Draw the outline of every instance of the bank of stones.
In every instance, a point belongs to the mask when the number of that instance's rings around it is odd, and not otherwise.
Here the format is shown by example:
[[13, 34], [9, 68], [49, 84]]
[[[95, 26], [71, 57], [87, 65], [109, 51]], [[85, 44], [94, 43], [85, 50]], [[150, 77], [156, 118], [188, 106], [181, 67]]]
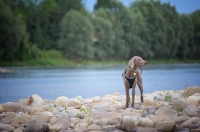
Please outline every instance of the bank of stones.
[[140, 97], [135, 96], [135, 108], [124, 108], [126, 96], [117, 92], [103, 97], [97, 96], [92, 98], [84, 99], [80, 96], [71, 99], [65, 96], [61, 96], [54, 100], [47, 100], [36, 94], [31, 95], [33, 99], [28, 106], [27, 103], [30, 99], [21, 99], [17, 102], [11, 102], [0, 104], [0, 132], [35, 132], [37, 131], [48, 132], [121, 132], [127, 131], [128, 132], [182, 132], [180, 131], [188, 132], [196, 132], [200, 131], [200, 87], [194, 86], [181, 90], [157, 91], [148, 94], [144, 94], [144, 103], [139, 102]]

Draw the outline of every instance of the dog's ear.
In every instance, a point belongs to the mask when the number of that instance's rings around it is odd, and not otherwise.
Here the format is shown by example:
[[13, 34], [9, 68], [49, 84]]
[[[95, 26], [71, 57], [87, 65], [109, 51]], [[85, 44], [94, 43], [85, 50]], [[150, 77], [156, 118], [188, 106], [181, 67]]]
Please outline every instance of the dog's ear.
[[133, 69], [135, 65], [135, 59], [136, 57], [135, 56], [133, 57], [132, 58], [128, 63], [128, 66], [131, 66], [129, 67]]

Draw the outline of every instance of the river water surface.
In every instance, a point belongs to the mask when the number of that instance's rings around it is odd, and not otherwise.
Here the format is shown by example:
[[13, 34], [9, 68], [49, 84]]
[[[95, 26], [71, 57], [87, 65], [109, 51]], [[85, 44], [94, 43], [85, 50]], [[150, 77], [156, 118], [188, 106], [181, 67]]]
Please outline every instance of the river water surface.
[[[113, 94], [114, 92], [118, 92], [121, 94], [125, 94], [124, 86], [121, 75], [126, 65], [122, 66], [106, 66], [68, 67], [13, 67], [8, 69], [13, 69], [17, 71], [13, 73], [0, 73], [0, 103], [11, 102], [16, 102], [22, 98], [29, 98], [32, 94], [36, 94], [40, 95], [44, 99], [54, 100], [60, 96], [66, 96], [72, 98], [77, 96], [81, 96], [84, 98], [90, 98], [96, 96], [103, 96], [107, 94]], [[191, 86], [200, 86], [200, 64], [176, 64], [171, 65], [148, 65], [143, 68], [142, 77], [143, 79], [144, 93], [154, 92], [160, 90], [179, 90]], [[139, 90], [136, 86], [136, 94], [139, 94]]]

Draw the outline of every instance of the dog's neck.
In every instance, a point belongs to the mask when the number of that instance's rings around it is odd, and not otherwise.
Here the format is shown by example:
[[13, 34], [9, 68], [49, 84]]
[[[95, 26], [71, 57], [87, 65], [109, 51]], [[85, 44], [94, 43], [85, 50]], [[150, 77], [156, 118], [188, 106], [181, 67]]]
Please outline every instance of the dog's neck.
[[134, 68], [132, 68], [129, 66], [128, 65], [126, 72], [126, 76], [130, 78], [132, 78], [136, 75], [133, 74], [137, 72], [136, 71], [138, 67], [139, 66], [135, 66]]

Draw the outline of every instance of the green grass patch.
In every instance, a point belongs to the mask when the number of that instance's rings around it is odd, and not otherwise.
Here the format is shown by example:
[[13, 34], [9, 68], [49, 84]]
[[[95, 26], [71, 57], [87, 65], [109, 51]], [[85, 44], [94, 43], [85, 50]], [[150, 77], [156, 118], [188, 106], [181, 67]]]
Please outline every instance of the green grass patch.
[[[104, 65], [106, 66], [113, 65], [127, 65], [127, 64], [129, 60], [105, 60], [101, 61], [95, 60], [81, 60], [75, 61], [67, 59], [62, 53], [62, 52], [55, 50], [49, 50], [47, 51], [39, 51], [39, 54], [37, 58], [24, 61], [20, 61], [4, 62], [0, 62], [0, 66], [95, 66], [93, 65], [98, 66]], [[150, 64], [173, 64], [190, 63], [200, 63], [200, 60], [188, 60], [170, 59], [147, 59], [149, 65]]]

